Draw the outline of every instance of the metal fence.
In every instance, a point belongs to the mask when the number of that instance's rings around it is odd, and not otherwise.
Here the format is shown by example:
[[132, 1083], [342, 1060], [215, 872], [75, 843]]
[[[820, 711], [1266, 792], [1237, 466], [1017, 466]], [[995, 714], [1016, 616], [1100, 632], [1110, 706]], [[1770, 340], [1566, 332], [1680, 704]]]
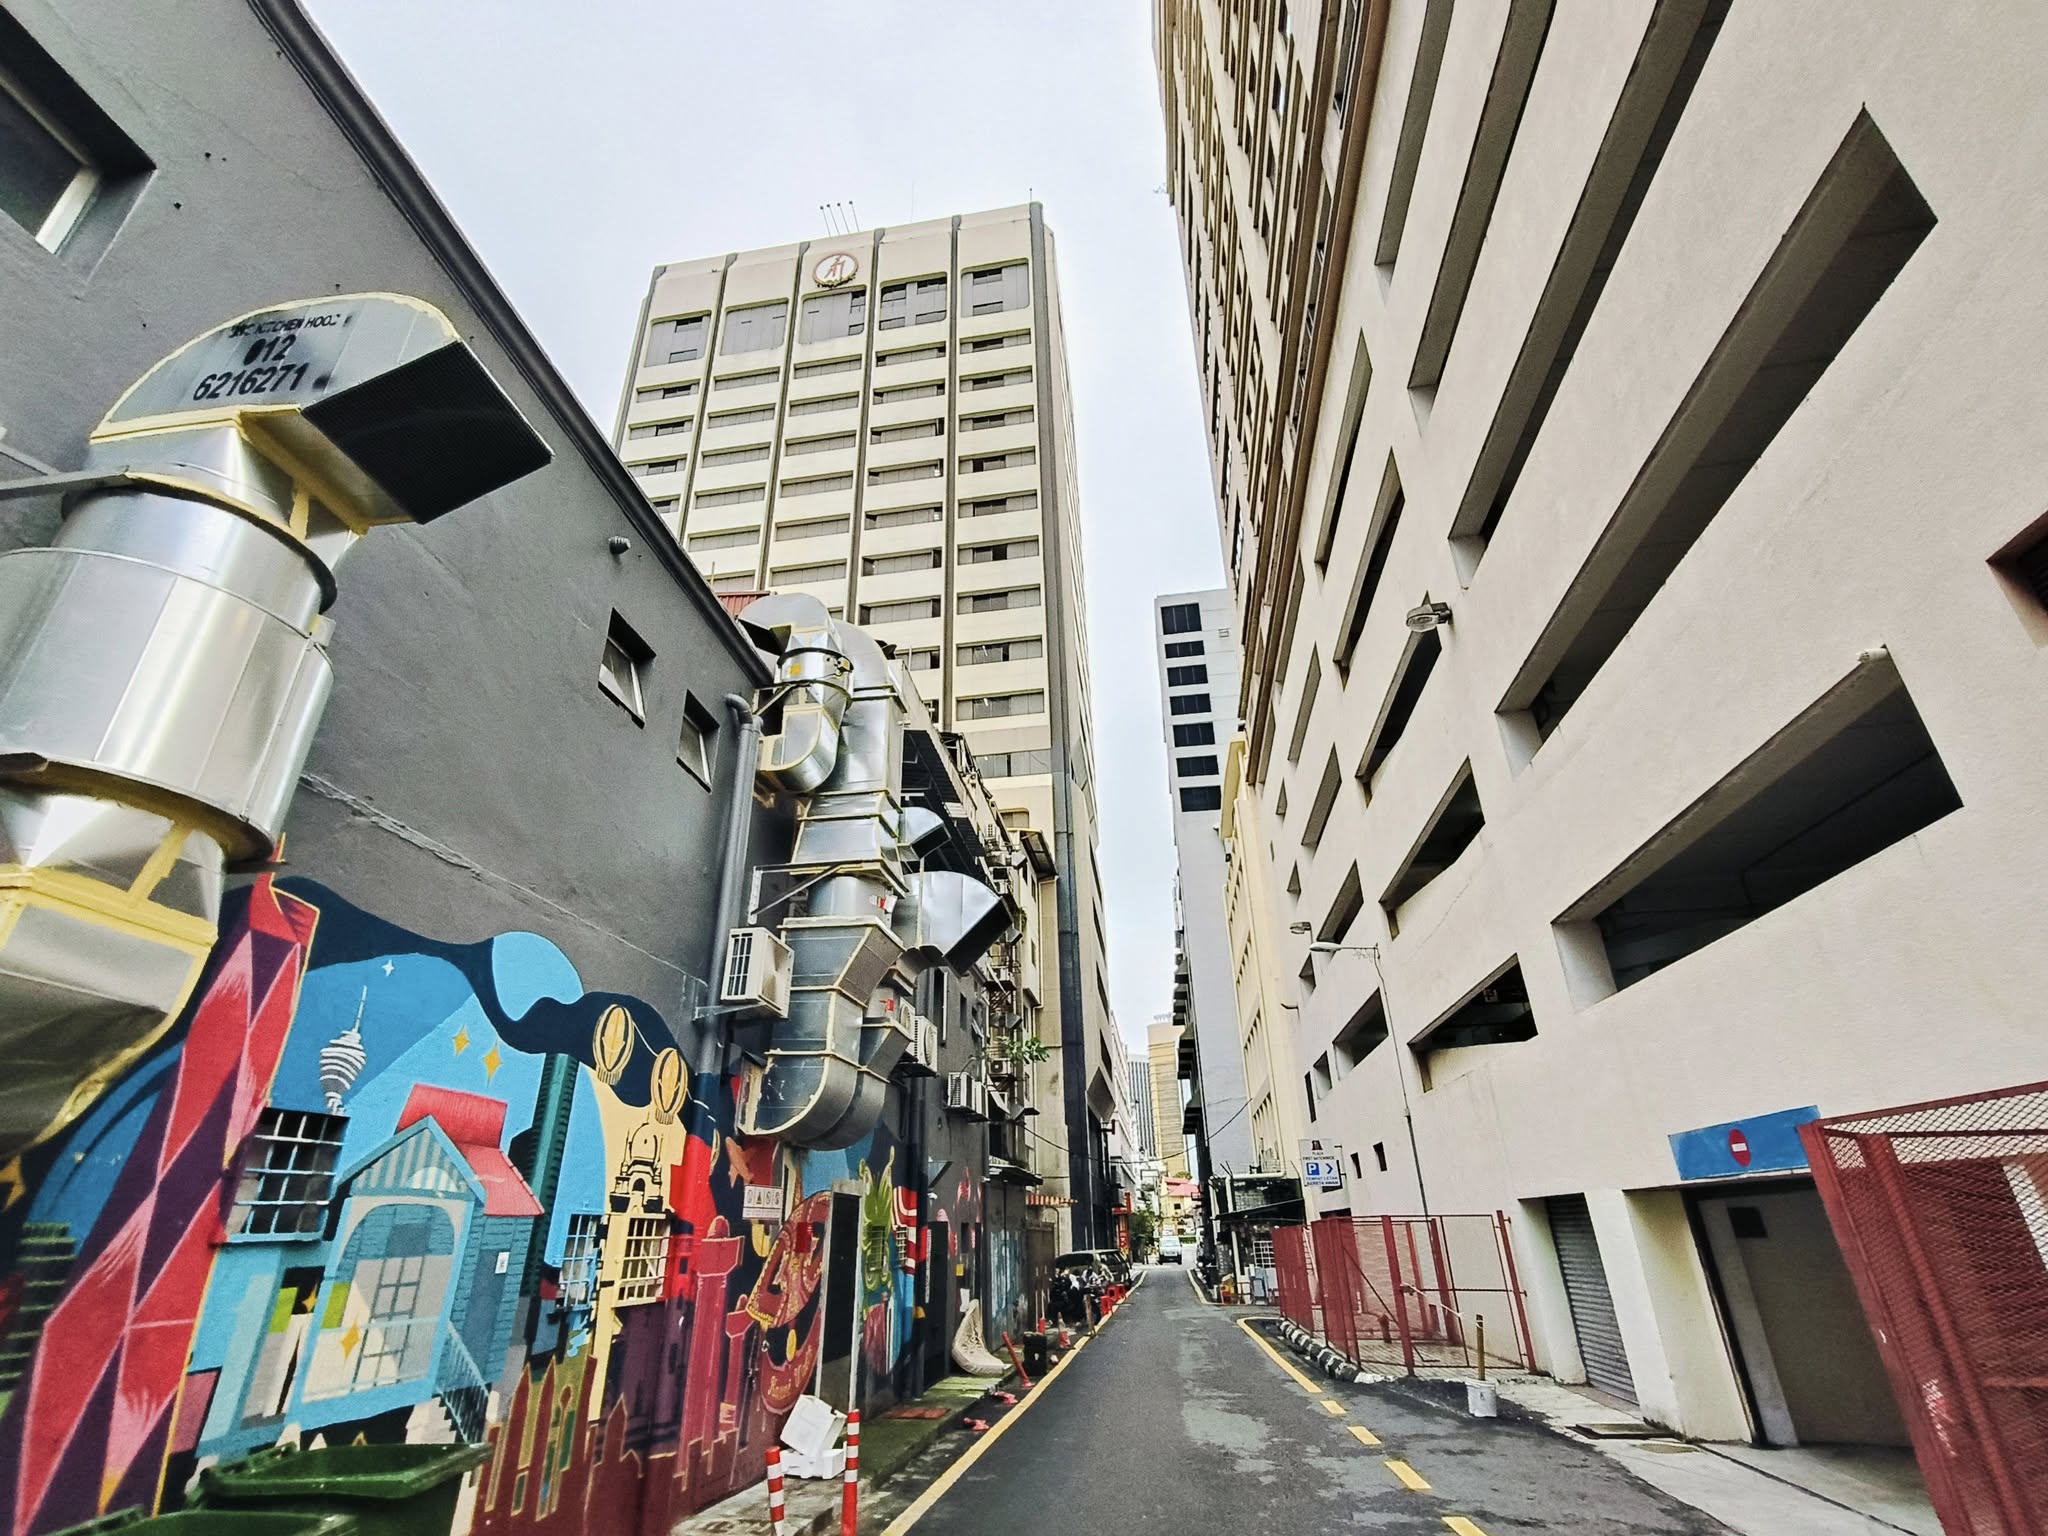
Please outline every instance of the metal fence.
[[1908, 1426], [1930, 1495], [1948, 1536], [2037, 1536], [2048, 1529], [2048, 1216], [2048, 1083], [1999, 1092], [1823, 1120], [1801, 1128], [1813, 1171]]
[[1325, 1217], [1307, 1225], [1274, 1229], [1274, 1248], [1282, 1314], [1361, 1365], [1374, 1368], [1470, 1370], [1478, 1365], [1482, 1344], [1488, 1368], [1529, 1369], [1533, 1361], [1524, 1298], [1516, 1275], [1507, 1216], [1498, 1212], [1488, 1215]]

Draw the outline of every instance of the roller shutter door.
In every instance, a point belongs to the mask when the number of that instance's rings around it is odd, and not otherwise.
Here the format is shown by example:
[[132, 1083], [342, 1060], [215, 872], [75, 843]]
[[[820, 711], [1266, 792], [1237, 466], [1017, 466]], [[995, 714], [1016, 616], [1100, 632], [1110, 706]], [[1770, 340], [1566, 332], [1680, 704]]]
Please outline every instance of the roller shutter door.
[[1637, 1395], [1588, 1207], [1582, 1194], [1547, 1199], [1550, 1226], [1589, 1384], [1634, 1404]]

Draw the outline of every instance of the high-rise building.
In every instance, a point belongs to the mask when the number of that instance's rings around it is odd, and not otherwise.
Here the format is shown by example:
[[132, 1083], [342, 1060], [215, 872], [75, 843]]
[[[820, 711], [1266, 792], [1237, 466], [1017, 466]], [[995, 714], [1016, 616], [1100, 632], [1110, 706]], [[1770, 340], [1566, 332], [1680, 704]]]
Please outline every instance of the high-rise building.
[[1059, 874], [1044, 888], [1038, 933], [1056, 936], [1056, 952], [1028, 958], [1046, 986], [1025, 992], [1026, 1027], [1055, 1048], [1038, 1074], [1036, 1102], [1062, 1110], [1040, 1122], [1042, 1200], [1073, 1215], [1072, 1246], [1098, 1246], [1108, 1232], [1107, 1129], [1121, 1085], [1110, 1082], [1103, 1034], [1111, 1028], [1096, 838], [1084, 592], [1073, 424], [1052, 232], [1035, 204], [665, 264], [653, 272], [615, 429], [617, 446], [658, 513], [719, 591], [807, 591], [894, 647], [915, 675], [940, 727], [963, 736], [1010, 820]]
[[1230, 592], [1219, 590], [1164, 595], [1154, 600], [1154, 630], [1177, 864], [1175, 1020], [1194, 1042], [1196, 1075], [1189, 1103], [1199, 1111], [1195, 1134], [1200, 1176], [1205, 1182], [1223, 1169], [1240, 1175], [1254, 1170], [1255, 1154], [1239, 1025], [1231, 939], [1225, 909], [1225, 858], [1221, 832], [1224, 753], [1236, 730], [1239, 669]]
[[1129, 1100], [1135, 1124], [1137, 1144], [1147, 1159], [1156, 1159], [1160, 1156], [1155, 1120], [1150, 1059], [1146, 1056], [1132, 1059], [1128, 1065]]
[[1170, 1178], [1186, 1180], [1190, 1174], [1178, 1062], [1181, 1028], [1163, 1014], [1150, 1025], [1146, 1034], [1157, 1154]]
[[[2048, 48], [2048, 12], [2021, 4], [1973, 8], [1969, 26], [1929, 32], [1926, 8], [1899, 0], [1640, 4], [1156, 0], [1156, 49], [1223, 542], [1246, 671], [1244, 771], [1283, 975], [1301, 981], [1295, 1040], [1316, 1135], [1343, 1144], [1354, 1210], [1509, 1213], [1538, 1365], [1637, 1401], [1645, 1417], [1708, 1440], [1900, 1444], [1955, 1398], [1916, 1360], [1891, 1374], [1927, 1387], [1895, 1402], [1850, 1274], [1903, 1245], [1844, 1242], [1849, 1206], [1809, 1165], [1805, 1122], [2048, 1079], [2038, 927], [2048, 554], [2041, 519], [2048, 336], [2027, 251], [2048, 229], [2048, 204], [2013, 195], [2048, 144], [2025, 60]], [[1936, 1208], [1924, 1275], [2036, 1272], [2034, 1186], [2009, 1147], [1954, 1166], [1988, 1214], [1945, 1205], [1936, 1165], [1965, 1154], [1918, 1143], [1895, 1199]]]

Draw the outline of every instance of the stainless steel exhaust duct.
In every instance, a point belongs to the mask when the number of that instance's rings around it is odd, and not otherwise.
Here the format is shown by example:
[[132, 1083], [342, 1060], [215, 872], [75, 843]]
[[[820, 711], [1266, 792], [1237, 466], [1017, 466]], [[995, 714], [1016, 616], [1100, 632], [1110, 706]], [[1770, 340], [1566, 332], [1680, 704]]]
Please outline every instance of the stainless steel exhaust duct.
[[226, 323], [174, 352], [133, 385], [93, 432], [82, 471], [0, 485], [2, 496], [64, 494], [67, 514], [54, 544], [0, 555], [0, 1056], [10, 1069], [0, 1087], [0, 1159], [45, 1139], [81, 1112], [182, 1009], [214, 941], [226, 866], [272, 853], [332, 686], [321, 614], [335, 596], [334, 567], [357, 539], [379, 524], [428, 521], [548, 463], [550, 452], [437, 309], [401, 295], [356, 295], [275, 306]]
[[769, 783], [804, 796], [789, 873], [814, 880], [805, 915], [783, 918], [779, 930], [793, 957], [790, 1014], [773, 1031], [763, 1069], [749, 1074], [741, 1117], [742, 1130], [824, 1149], [853, 1144], [872, 1127], [883, 1106], [889, 1077], [908, 1044], [912, 980], [932, 959], [965, 947], [944, 920], [933, 919], [951, 938], [935, 944], [901, 908], [914, 891], [947, 892], [934, 905], [985, 916], [980, 901], [952, 888], [953, 880], [978, 889], [995, 905], [996, 894], [963, 877], [905, 873], [905, 856], [936, 838], [937, 819], [901, 804], [903, 732], [908, 713], [895, 668], [866, 632], [833, 619], [815, 597], [779, 594], [751, 603], [740, 617], [779, 657], [780, 730], [762, 740], [759, 772]]

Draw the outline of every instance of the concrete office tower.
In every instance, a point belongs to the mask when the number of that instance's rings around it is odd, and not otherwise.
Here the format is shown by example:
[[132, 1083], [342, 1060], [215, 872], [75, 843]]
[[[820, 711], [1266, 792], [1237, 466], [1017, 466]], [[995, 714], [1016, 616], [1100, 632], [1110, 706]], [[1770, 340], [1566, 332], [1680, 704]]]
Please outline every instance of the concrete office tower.
[[1110, 1025], [1097, 846], [1075, 443], [1052, 233], [1035, 204], [666, 264], [653, 273], [616, 426], [617, 446], [659, 514], [718, 590], [808, 591], [898, 649], [942, 729], [961, 732], [1009, 818], [1059, 873], [1044, 889], [1038, 932], [1057, 935], [1057, 953], [1043, 955], [1044, 995], [1028, 997], [1031, 1029], [1055, 1048], [1033, 1097], [1065, 1113], [1040, 1124], [1040, 1149], [1065, 1148], [1060, 1167], [1042, 1160], [1043, 1197], [1073, 1202], [1072, 1246], [1097, 1246], [1108, 1234], [1107, 1129], [1121, 1085], [1111, 1082], [1101, 1041]]
[[1146, 1158], [1156, 1160], [1160, 1155], [1155, 1119], [1150, 1058], [1146, 1056], [1132, 1059], [1127, 1067], [1129, 1100], [1134, 1120], [1138, 1147]]
[[1224, 753], [1236, 729], [1239, 667], [1230, 594], [1221, 589], [1155, 598], [1155, 634], [1177, 863], [1177, 943], [1174, 1020], [1195, 1039], [1197, 1074], [1189, 1103], [1200, 1111], [1196, 1134], [1199, 1175], [1206, 1184], [1213, 1174], [1252, 1172], [1255, 1160], [1225, 896], [1224, 847], [1220, 833]]
[[[1283, 970], [1303, 976], [1298, 1046], [1324, 1134], [1361, 1153], [1359, 1210], [1510, 1213], [1540, 1364], [1637, 1401], [1644, 1416], [1705, 1439], [1901, 1444], [1904, 1429], [1793, 1126], [1801, 1121], [2048, 1079], [2048, 948], [2039, 941], [2048, 569], [2042, 538], [2048, 334], [2032, 252], [2048, 237], [2048, 202], [2013, 195], [2048, 149], [2035, 79], [2010, 63], [2048, 50], [2048, 11], [1984, 6], [1936, 39], [1907, 0], [1585, 6], [1516, 0], [1220, 6], [1215, 0], [1159, 0], [1155, 12], [1168, 152], [1247, 674], [1245, 775], [1261, 805]], [[1952, 1229], [1992, 1244], [1991, 1221]]]
[[1157, 1153], [1169, 1178], [1182, 1179], [1191, 1177], [1177, 1060], [1181, 1028], [1171, 1022], [1171, 1015], [1160, 1015], [1147, 1029], [1147, 1046]]

